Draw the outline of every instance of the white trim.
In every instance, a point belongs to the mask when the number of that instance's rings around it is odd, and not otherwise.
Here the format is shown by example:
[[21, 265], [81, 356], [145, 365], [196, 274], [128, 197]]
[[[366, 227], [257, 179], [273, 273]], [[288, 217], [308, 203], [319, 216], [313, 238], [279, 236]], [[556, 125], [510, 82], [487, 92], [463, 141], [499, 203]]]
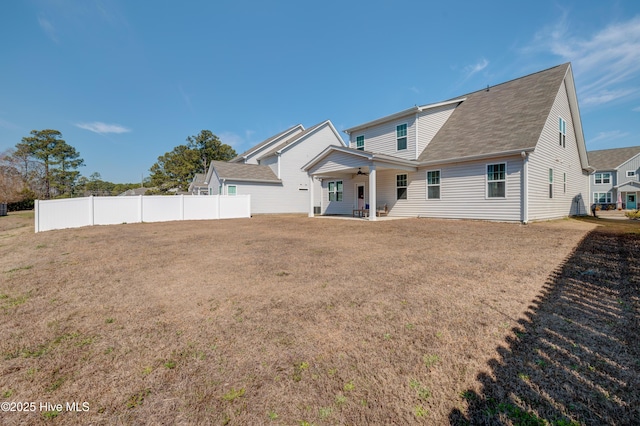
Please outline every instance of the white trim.
[[636, 171], [634, 170], [627, 170], [626, 172], [626, 176], [627, 178], [632, 177], [636, 177]]
[[513, 150], [483, 154], [476, 155], [464, 157], [458, 157], [440, 160], [424, 161], [420, 163], [420, 167], [428, 166], [446, 164], [467, 162], [486, 159], [493, 158], [508, 157], [516, 155], [520, 155], [523, 153], [521, 152], [528, 153], [535, 151], [535, 146], [530, 148]]
[[[485, 163], [485, 200], [502, 200], [507, 199], [507, 185], [508, 167], [508, 163], [505, 161], [501, 162]], [[489, 197], [488, 192], [488, 185], [489, 181], [488, 176], [488, 165], [498, 165], [501, 164], [505, 164], [504, 177], [504, 197]], [[493, 182], [502, 182], [502, 180], [494, 180]]]
[[[366, 150], [365, 145], [366, 138], [364, 133], [360, 135], [356, 135], [354, 148], [357, 150], [363, 151]], [[361, 137], [362, 137], [362, 143], [363, 141], [362, 149], [359, 149], [358, 146], [358, 138]]]
[[418, 112], [416, 112], [414, 120], [415, 132], [415, 158], [417, 159], [419, 156], [419, 116]]
[[528, 224], [529, 208], [528, 198], [529, 190], [529, 178], [528, 174], [529, 164], [529, 154], [523, 151], [521, 154], [523, 158], [523, 183], [522, 206], [522, 221], [524, 224]]
[[[442, 173], [441, 169], [434, 169], [430, 170], [425, 170], [425, 174], [426, 190], [425, 196], [427, 201], [436, 200], [436, 201], [441, 200], [442, 196]], [[433, 184], [429, 184], [429, 178], [428, 176], [429, 172], [438, 172], [438, 179], [439, 183], [437, 185]], [[434, 187], [436, 186], [440, 187], [439, 188], [439, 197], [437, 198], [429, 198], [429, 187]]]
[[363, 188], [364, 203], [363, 203], [366, 207], [367, 202], [365, 201], [367, 200], [366, 193], [366, 186], [364, 182], [358, 182], [354, 183], [354, 185], [355, 190], [354, 195], [354, 200], [355, 200], [354, 204], [354, 208], [358, 209], [358, 187], [362, 186]]

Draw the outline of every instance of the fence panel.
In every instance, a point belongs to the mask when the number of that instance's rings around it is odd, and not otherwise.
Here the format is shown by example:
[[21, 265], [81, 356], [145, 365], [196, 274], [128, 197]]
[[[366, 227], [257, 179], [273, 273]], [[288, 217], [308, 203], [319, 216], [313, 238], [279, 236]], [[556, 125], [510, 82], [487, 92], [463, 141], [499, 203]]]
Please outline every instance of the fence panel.
[[219, 219], [218, 210], [218, 206], [219, 196], [199, 196], [195, 195], [193, 196], [184, 196], [184, 220], [196, 220]]
[[179, 196], [143, 196], [142, 215], [142, 222], [156, 222], [182, 220], [181, 201]]
[[136, 223], [141, 221], [140, 212], [140, 197], [123, 197], [93, 197], [94, 209], [94, 225], [107, 225], [129, 223]]
[[246, 218], [251, 217], [250, 206], [250, 195], [234, 195], [230, 196], [220, 196], [220, 219], [231, 218]]
[[71, 228], [91, 225], [92, 218], [91, 209], [91, 198], [72, 198], [67, 199], [40, 201], [36, 203], [36, 232], [57, 229]]

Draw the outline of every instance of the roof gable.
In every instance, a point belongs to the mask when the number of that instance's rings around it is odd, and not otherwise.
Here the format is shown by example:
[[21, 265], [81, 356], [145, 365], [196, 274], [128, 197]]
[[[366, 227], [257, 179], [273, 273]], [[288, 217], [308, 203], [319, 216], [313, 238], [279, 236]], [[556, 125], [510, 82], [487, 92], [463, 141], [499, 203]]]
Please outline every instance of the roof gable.
[[288, 139], [292, 135], [300, 132], [304, 132], [304, 127], [302, 124], [298, 124], [263, 141], [244, 152], [238, 155], [228, 162], [234, 163], [241, 162], [246, 158], [255, 153], [261, 150], [267, 149], [271, 145], [276, 144], [284, 138]]
[[496, 153], [534, 149], [537, 143], [558, 92], [569, 68], [569, 64], [565, 64], [465, 95], [466, 100], [461, 103], [417, 159], [422, 162], [431, 162], [449, 160], [456, 158], [474, 157]]
[[635, 146], [633, 147], [628, 147], [590, 151], [588, 152], [589, 164], [594, 167], [595, 170], [615, 170], [634, 157], [640, 154], [640, 146]]
[[344, 142], [337, 131], [332, 124], [330, 120], [325, 121], [317, 124], [307, 129], [300, 133], [294, 135], [293, 137], [289, 138], [283, 142], [276, 145], [267, 152], [259, 157], [258, 160], [261, 160], [270, 156], [274, 155], [279, 152], [281, 152], [324, 127], [329, 126], [336, 137], [342, 144], [346, 146]]

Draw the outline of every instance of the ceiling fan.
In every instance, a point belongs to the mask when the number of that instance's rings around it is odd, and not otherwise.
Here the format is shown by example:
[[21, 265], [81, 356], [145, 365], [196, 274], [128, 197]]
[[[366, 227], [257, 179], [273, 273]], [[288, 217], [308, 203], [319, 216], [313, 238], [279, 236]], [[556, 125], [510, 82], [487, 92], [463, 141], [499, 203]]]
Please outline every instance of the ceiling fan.
[[357, 171], [356, 175], [360, 175], [367, 176], [368, 174], [369, 173], [362, 172], [360, 166], [358, 169], [358, 173]]

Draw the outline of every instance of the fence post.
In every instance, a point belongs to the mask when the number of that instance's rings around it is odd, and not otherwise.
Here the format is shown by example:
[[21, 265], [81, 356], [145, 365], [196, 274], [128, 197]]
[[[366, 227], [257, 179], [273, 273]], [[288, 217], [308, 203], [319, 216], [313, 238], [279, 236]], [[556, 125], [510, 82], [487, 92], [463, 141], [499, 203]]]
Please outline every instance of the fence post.
[[217, 219], [221, 219], [221, 205], [220, 207], [221, 201], [221, 195], [218, 194], [216, 197], [217, 197], [216, 201]]
[[139, 197], [139, 222], [142, 223], [143, 221], [143, 199], [141, 194]]
[[90, 226], [94, 226], [95, 219], [94, 208], [94, 197], [92, 194], [90, 197], [89, 203], [90, 201]]
[[184, 219], [184, 195], [182, 194], [179, 195], [180, 199], [180, 203], [179, 201], [180, 209], [180, 215], [179, 217], [182, 222]]
[[35, 233], [38, 233], [39, 231], [39, 200], [36, 199], [34, 203], [35, 215], [35, 226], [34, 224], [35, 229]]

